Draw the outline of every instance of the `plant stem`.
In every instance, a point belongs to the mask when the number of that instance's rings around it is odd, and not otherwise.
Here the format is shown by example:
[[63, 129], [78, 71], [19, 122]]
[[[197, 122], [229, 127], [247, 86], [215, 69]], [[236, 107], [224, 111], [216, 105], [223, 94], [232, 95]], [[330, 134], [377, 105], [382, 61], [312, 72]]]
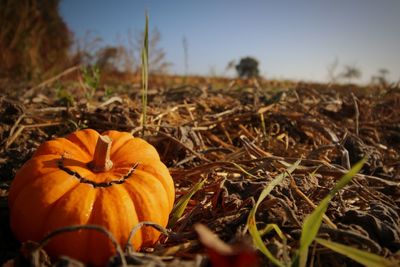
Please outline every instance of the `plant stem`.
[[113, 163], [110, 159], [110, 153], [112, 141], [110, 137], [101, 135], [99, 135], [96, 146], [94, 154], [93, 160], [94, 161], [90, 162], [89, 167], [95, 172], [103, 172], [107, 171], [111, 169], [113, 165]]
[[141, 123], [142, 129], [142, 138], [145, 134], [146, 129], [147, 111], [147, 104], [148, 82], [148, 58], [149, 54], [148, 43], [148, 15], [146, 11], [146, 17], [144, 35], [144, 39], [141, 56], [142, 58], [142, 119]]

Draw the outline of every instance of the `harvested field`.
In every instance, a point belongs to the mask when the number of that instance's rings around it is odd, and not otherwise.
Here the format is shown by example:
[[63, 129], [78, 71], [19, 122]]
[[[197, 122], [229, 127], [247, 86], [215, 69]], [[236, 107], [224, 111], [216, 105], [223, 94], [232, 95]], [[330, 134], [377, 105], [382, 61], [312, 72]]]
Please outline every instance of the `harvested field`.
[[[19, 254], [20, 244], [14, 238], [9, 226], [8, 191], [17, 170], [30, 158], [37, 147], [45, 141], [68, 134], [78, 129], [89, 128], [102, 132], [110, 129], [129, 132], [142, 137], [155, 146], [162, 160], [170, 170], [176, 186], [176, 202], [193, 193], [182, 215], [174, 218], [175, 223], [169, 227], [169, 237], [163, 235], [156, 247], [126, 254], [127, 262], [135, 266], [209, 266], [209, 257], [217, 259], [221, 266], [239, 266], [240, 258], [256, 259], [261, 266], [272, 265], [266, 256], [253, 248], [247, 222], [251, 211], [264, 188], [280, 174], [286, 174], [259, 205], [255, 217], [258, 230], [275, 223], [285, 238], [273, 231], [262, 235], [262, 242], [279, 262], [288, 263], [296, 256], [305, 219], [334, 187], [342, 176], [359, 161], [366, 157], [366, 163], [347, 185], [332, 198], [317, 236], [388, 258], [399, 261], [400, 231], [400, 89], [396, 86], [384, 88], [362, 88], [354, 86], [298, 83], [276, 83], [259, 80], [239, 81], [235, 80], [175, 79], [150, 80], [147, 109], [147, 122], [144, 130], [140, 123], [142, 113], [140, 84], [115, 87], [111, 93], [104, 84], [89, 97], [84, 85], [74, 82], [50, 83], [22, 93], [8, 86], [0, 98], [0, 264], [14, 258], [23, 264], [30, 259], [29, 247], [35, 247], [29, 243], [22, 244], [24, 253]], [[308, 263], [318, 266], [358, 266], [354, 261], [315, 242], [310, 247]], [[211, 234], [198, 223], [205, 225], [225, 243], [220, 246], [211, 247], [220, 241], [207, 241]], [[51, 263], [42, 251], [39, 262], [46, 266]], [[300, 159], [299, 166], [288, 175], [287, 169]], [[110, 266], [119, 266], [118, 260], [114, 259]], [[72, 264], [73, 260], [64, 258], [63, 262]], [[198, 191], [190, 191], [197, 185]]]

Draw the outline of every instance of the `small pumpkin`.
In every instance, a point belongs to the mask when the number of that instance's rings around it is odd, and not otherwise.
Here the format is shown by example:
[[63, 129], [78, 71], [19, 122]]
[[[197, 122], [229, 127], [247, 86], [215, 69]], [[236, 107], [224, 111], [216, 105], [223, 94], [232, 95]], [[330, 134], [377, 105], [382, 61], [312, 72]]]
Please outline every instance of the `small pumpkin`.
[[[38, 241], [50, 232], [58, 228], [78, 224], [93, 224], [102, 226], [110, 231], [121, 245], [125, 245], [132, 227], [141, 221], [151, 221], [163, 226], [167, 225], [169, 214], [173, 206], [175, 195], [173, 181], [166, 166], [162, 163], [155, 148], [145, 141], [126, 132], [110, 131], [100, 134], [93, 130], [87, 129], [74, 132], [64, 138], [59, 138], [46, 142], [39, 147], [32, 157], [17, 173], [9, 191], [9, 199], [11, 227], [17, 238], [21, 241], [31, 240]], [[66, 255], [92, 265], [104, 265], [115, 251], [110, 241], [99, 232], [83, 230], [76, 232], [69, 232], [57, 236], [50, 241], [46, 249], [51, 256]], [[134, 237], [131, 243], [136, 248], [153, 244], [159, 237], [160, 233], [149, 227], [144, 227]]]

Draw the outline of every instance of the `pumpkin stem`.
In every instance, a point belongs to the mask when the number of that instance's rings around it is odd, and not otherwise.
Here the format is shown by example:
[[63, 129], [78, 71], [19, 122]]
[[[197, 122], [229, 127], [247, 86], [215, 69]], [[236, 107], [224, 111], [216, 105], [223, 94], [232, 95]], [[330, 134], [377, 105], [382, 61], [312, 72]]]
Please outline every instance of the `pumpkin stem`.
[[89, 163], [89, 167], [92, 171], [97, 172], [103, 172], [107, 171], [111, 169], [113, 165], [113, 163], [110, 159], [110, 155], [111, 145], [112, 141], [110, 137], [104, 135], [99, 135], [96, 146], [94, 154], [93, 161]]

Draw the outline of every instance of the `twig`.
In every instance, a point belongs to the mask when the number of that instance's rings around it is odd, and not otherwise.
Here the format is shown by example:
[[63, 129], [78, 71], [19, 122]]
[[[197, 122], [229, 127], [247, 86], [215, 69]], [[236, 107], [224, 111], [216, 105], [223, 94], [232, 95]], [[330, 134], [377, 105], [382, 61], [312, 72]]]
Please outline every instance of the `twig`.
[[22, 125], [14, 132], [12, 136], [10, 136], [6, 142], [5, 147], [5, 149], [9, 148], [11, 145], [22, 132], [24, 129], [29, 128], [33, 128], [46, 127], [59, 125], [64, 123], [63, 121], [59, 121], [57, 122], [53, 122], [43, 123], [28, 125]]
[[355, 112], [355, 130], [357, 137], [359, 134], [359, 108], [358, 106], [357, 99], [353, 92], [351, 94], [354, 104]]
[[[314, 209], [317, 207], [303, 192], [299, 189], [293, 178], [292, 177], [290, 185], [300, 197], [304, 199], [307, 204]], [[335, 229], [337, 229], [337, 227], [324, 213], [323, 218], [323, 220], [331, 227]]]
[[52, 83], [62, 77], [73, 72], [81, 67], [81, 65], [77, 65], [75, 66], [74, 66], [65, 70], [59, 74], [51, 78], [44, 81], [38, 85], [34, 87], [31, 88], [25, 92], [22, 98], [26, 98], [30, 97], [34, 94], [36, 90], [41, 88]]
[[[67, 107], [45, 107], [47, 108], [43, 108], [30, 110], [26, 113], [30, 114], [45, 113], [49, 112], [54, 113], [64, 111], [68, 110], [67, 109]], [[70, 107], [69, 110], [75, 109], [74, 107]]]
[[374, 251], [378, 252], [382, 250], [382, 249], [378, 243], [372, 239], [367, 236], [362, 235], [356, 232], [351, 231], [344, 229], [336, 229], [328, 227], [324, 226], [326, 225], [321, 225], [320, 230], [321, 233], [328, 233], [328, 234], [347, 239], [351, 239], [358, 242], [360, 244], [362, 244], [368, 246]]
[[12, 136], [14, 133], [17, 127], [25, 116], [24, 112], [23, 114], [21, 114], [14, 124], [10, 131], [9, 136]]
[[183, 147], [190, 152], [195, 155], [199, 158], [207, 162], [211, 162], [211, 161], [195, 151], [181, 142], [177, 139], [176, 138], [161, 131], [158, 131], [150, 126], [149, 125], [146, 129], [157, 133], [169, 139]]
[[163, 234], [167, 236], [171, 235], [172, 233], [172, 231], [167, 229], [156, 223], [149, 221], [142, 221], [133, 227], [129, 235], [124, 249], [128, 254], [134, 251], [136, 251], [135, 250], [131, 243], [131, 240], [135, 235], [143, 226], [147, 226], [152, 227]]

